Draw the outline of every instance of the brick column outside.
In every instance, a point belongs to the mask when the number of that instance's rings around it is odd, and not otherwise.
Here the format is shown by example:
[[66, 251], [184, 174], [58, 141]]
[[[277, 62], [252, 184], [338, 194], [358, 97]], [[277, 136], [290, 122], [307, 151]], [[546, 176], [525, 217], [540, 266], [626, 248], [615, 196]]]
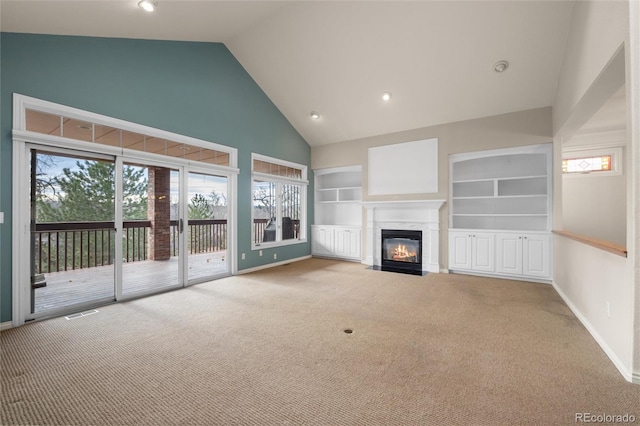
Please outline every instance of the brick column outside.
[[159, 167], [149, 167], [148, 174], [148, 218], [151, 222], [151, 229], [148, 240], [149, 246], [149, 259], [158, 261], [161, 260], [167, 260], [171, 257], [170, 226], [170, 215], [171, 211], [170, 200], [170, 169]]

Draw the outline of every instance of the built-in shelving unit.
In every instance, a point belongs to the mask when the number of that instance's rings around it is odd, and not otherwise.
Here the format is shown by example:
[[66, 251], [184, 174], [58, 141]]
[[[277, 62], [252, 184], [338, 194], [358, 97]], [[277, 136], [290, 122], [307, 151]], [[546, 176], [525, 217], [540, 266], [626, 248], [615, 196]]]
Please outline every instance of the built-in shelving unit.
[[362, 169], [360, 165], [354, 166], [315, 170], [315, 222], [312, 228], [312, 255], [335, 257], [353, 260], [360, 260], [361, 256], [362, 200]]
[[550, 230], [550, 191], [549, 154], [532, 152], [530, 153], [507, 154], [469, 158], [469, 154], [464, 154], [451, 156], [451, 191], [450, 224], [452, 229], [517, 230], [539, 231]]
[[[452, 270], [467, 270], [499, 275], [506, 274], [520, 275], [543, 279], [550, 278], [551, 186], [551, 144], [450, 155], [450, 235], [449, 242], [450, 254], [449, 265]], [[522, 262], [525, 267], [515, 265]]]

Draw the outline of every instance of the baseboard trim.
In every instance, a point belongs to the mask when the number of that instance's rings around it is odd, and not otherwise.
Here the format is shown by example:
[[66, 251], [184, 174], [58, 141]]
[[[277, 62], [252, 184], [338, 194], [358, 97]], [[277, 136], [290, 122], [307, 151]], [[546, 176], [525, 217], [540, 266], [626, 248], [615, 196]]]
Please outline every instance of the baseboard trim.
[[558, 286], [554, 280], [552, 284], [553, 287], [574, 314], [580, 321], [609, 358], [614, 365], [622, 375], [624, 379], [632, 383], [640, 383], [640, 374], [632, 374], [624, 365], [624, 364], [602, 337], [600, 335], [587, 319]]
[[283, 265], [308, 259], [309, 259], [313, 256], [309, 255], [303, 256], [298, 258], [290, 259], [259, 266], [240, 270], [237, 271], [237, 274], [240, 275], [246, 274], [270, 268]]
[[461, 269], [448, 269], [448, 273], [456, 274], [469, 275], [483, 277], [503, 279], [526, 282], [530, 282], [544, 284], [552, 284], [552, 281], [549, 279], [545, 279], [529, 276], [524, 276], [492, 273], [488, 272], [477, 271]]
[[4, 322], [0, 323], [0, 331], [8, 330], [9, 329], [13, 328], [13, 323], [10, 321], [6, 321], [8, 322]]

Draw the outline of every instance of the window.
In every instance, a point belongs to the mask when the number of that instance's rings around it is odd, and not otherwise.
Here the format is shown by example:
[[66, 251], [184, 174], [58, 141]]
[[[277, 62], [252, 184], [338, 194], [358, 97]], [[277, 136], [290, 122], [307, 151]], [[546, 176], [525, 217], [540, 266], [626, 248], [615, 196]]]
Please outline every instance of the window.
[[252, 160], [253, 207], [252, 212], [252, 244], [253, 248], [275, 246], [295, 243], [306, 240], [306, 220], [307, 170], [306, 166], [301, 165], [259, 155], [253, 153]]
[[606, 171], [611, 171], [611, 155], [603, 155], [603, 156], [563, 159], [563, 173], [582, 173]]
[[25, 111], [25, 127], [27, 131], [115, 147], [129, 150], [146, 152], [151, 154], [176, 158], [183, 158], [188, 160], [223, 166], [230, 166], [230, 152], [214, 149], [131, 131], [121, 128], [58, 114], [52, 114], [34, 109], [28, 108]]
[[620, 162], [621, 152], [621, 148], [610, 148], [606, 149], [574, 151], [563, 152], [562, 173], [567, 176], [572, 175], [588, 175], [592, 174], [597, 176], [616, 175], [621, 174]]

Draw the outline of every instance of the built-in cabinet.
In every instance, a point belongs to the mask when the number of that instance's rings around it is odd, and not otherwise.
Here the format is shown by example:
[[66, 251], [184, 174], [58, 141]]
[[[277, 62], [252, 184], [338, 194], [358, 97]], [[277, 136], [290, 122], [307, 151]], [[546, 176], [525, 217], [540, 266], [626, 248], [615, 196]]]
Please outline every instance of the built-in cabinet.
[[453, 271], [467, 272], [527, 279], [549, 280], [551, 276], [551, 240], [550, 236], [551, 222], [551, 144], [450, 155], [450, 194], [449, 269]]
[[503, 233], [496, 233], [496, 272], [502, 274], [520, 275], [525, 276], [547, 278], [550, 276], [550, 235], [542, 233]]
[[361, 260], [362, 212], [362, 173], [361, 166], [351, 166], [335, 168], [315, 170], [315, 223], [312, 227], [312, 254], [316, 256], [333, 257], [351, 260]]
[[449, 255], [450, 269], [459, 269], [483, 271], [491, 272], [495, 271], [495, 237], [493, 233], [489, 233], [468, 231], [450, 231], [450, 240], [453, 244], [449, 246], [450, 250]]
[[352, 260], [361, 260], [361, 229], [356, 227], [350, 227], [323, 225], [312, 225], [312, 254], [317, 256], [332, 257], [337, 257]]

